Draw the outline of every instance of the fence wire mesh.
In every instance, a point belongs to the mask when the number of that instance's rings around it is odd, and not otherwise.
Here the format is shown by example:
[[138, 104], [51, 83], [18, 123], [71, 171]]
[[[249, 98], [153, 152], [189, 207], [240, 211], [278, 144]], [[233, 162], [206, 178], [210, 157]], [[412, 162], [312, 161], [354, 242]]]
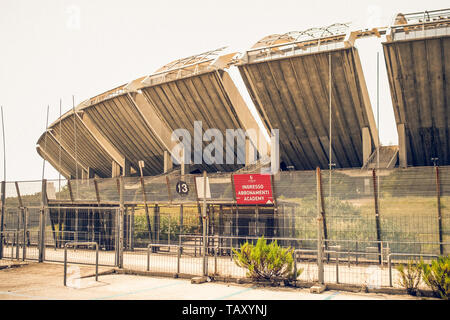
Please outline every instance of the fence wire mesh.
[[[313, 282], [318, 280], [317, 241], [319, 227], [324, 237], [323, 249], [324, 279], [325, 283], [341, 283], [379, 287], [390, 285], [399, 276], [395, 268], [388, 268], [389, 256], [393, 266], [411, 259], [417, 260], [421, 254], [446, 255], [450, 253], [450, 167], [412, 167], [414, 168], [373, 171], [369, 170], [326, 170], [321, 172], [321, 188], [318, 188], [317, 171], [292, 171], [280, 172], [272, 177], [272, 189], [275, 201], [274, 205], [236, 205], [231, 174], [208, 174], [211, 196], [207, 201], [207, 240], [205, 253], [203, 245], [202, 199], [198, 199], [196, 181], [197, 175], [181, 175], [177, 173], [152, 177], [132, 177], [80, 180], [53, 180], [45, 182], [47, 203], [43, 202], [42, 181], [6, 182], [2, 205], [1, 255], [7, 259], [39, 259], [42, 250], [44, 260], [63, 262], [63, 247], [70, 242], [96, 242], [100, 248], [99, 261], [100, 265], [117, 266], [123, 251], [123, 267], [137, 270], [202, 275], [206, 258], [208, 274], [225, 277], [244, 277], [247, 273], [234, 262], [233, 251], [247, 241], [254, 242], [261, 236], [278, 242], [281, 246], [295, 248], [297, 268], [304, 270], [298, 280]], [[72, 263], [93, 263], [96, 254], [93, 248], [80, 246], [68, 249], [68, 260]], [[177, 184], [182, 180], [190, 190], [185, 194], [177, 193]], [[318, 207], [323, 204], [324, 222], [318, 222]], [[44, 233], [44, 245], [40, 243], [41, 229]], [[400, 253], [412, 256], [395, 256]], [[123, 239], [120, 245], [120, 233]]]

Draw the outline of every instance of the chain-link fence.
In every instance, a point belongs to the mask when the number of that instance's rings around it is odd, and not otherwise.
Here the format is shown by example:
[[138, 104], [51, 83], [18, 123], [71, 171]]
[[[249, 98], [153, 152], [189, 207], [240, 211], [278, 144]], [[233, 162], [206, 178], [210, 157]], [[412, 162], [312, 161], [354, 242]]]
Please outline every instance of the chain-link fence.
[[[234, 262], [233, 251], [246, 242], [254, 242], [261, 236], [278, 242], [281, 246], [295, 249], [297, 267], [303, 271], [298, 280], [309, 282], [317, 282], [322, 271], [324, 282], [374, 286], [386, 286], [393, 284], [398, 275], [393, 265], [424, 256], [448, 255], [450, 250], [450, 167], [415, 167], [406, 169], [378, 170], [285, 171], [272, 176], [273, 204], [259, 205], [237, 205], [234, 192], [233, 174], [208, 174], [210, 198], [206, 199], [206, 219], [202, 218], [203, 199], [199, 197], [196, 180], [200, 175], [181, 175], [177, 172], [153, 177], [126, 177], [102, 179], [2, 182], [2, 228], [0, 232], [0, 256], [5, 259], [28, 259], [62, 262], [64, 258], [64, 246], [71, 242], [96, 242], [99, 248], [99, 264], [152, 272], [230, 277], [244, 277], [246, 272]], [[95, 251], [90, 247], [76, 246], [67, 250], [70, 263], [95, 263]], [[319, 246], [323, 262], [319, 263]], [[208, 231], [203, 238], [203, 227]]]

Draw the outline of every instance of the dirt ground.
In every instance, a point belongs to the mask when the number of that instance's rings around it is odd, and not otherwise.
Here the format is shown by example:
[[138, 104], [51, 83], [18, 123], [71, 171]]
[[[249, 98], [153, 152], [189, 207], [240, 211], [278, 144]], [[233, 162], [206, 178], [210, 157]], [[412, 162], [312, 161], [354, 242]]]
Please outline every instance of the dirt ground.
[[63, 265], [50, 263], [28, 263], [13, 267], [8, 267], [4, 262], [0, 267], [0, 300], [16, 299], [23, 300], [50, 300], [54, 299], [61, 300], [111, 300], [118, 299], [129, 300], [182, 300], [186, 299], [199, 300], [290, 300], [385, 300], [414, 299], [410, 296], [396, 295], [355, 293], [334, 291], [326, 291], [321, 294], [311, 294], [308, 289], [290, 288], [271, 288], [213, 282], [201, 284], [191, 284], [190, 279], [178, 279], [115, 274], [108, 273], [113, 269], [105, 267], [99, 267], [99, 282], [95, 281], [93, 266], [69, 265], [68, 269], [67, 288], [63, 284]]

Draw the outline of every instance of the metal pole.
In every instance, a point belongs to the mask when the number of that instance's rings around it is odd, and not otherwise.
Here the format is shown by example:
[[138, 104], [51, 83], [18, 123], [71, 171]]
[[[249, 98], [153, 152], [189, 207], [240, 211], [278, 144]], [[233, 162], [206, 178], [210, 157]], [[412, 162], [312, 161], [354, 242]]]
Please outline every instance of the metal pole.
[[294, 279], [292, 280], [296, 281], [297, 277], [297, 255], [298, 251], [296, 250], [295, 249], [293, 253], [294, 265], [293, 264], [294, 271], [293, 273]]
[[440, 254], [443, 255], [443, 247], [442, 222], [441, 201], [440, 177], [439, 172], [439, 167], [435, 165], [436, 177], [436, 188], [437, 202], [438, 218], [439, 238], [439, 246]]
[[[72, 94], [72, 108], [74, 116], [74, 137], [75, 163], [75, 170], [76, 168], [75, 175], [77, 181], [78, 179], [78, 166], [77, 147], [77, 135], [76, 116], [75, 105], [74, 101], [74, 97]], [[77, 196], [79, 196], [78, 188], [79, 184], [77, 182]]]
[[135, 208], [133, 205], [132, 210], [132, 211], [130, 219], [131, 220], [130, 225], [130, 250], [134, 251], [134, 242], [135, 224]]
[[378, 253], [379, 254], [378, 258], [380, 265], [381, 263], [382, 254], [381, 249], [381, 231], [379, 215], [379, 202], [378, 185], [377, 180], [376, 169], [373, 169], [372, 173], [373, 175], [373, 188], [374, 192], [375, 210], [376, 230], [377, 241]]
[[3, 257], [3, 243], [4, 233], [3, 235], [4, 229], [4, 223], [5, 203], [5, 189], [6, 183], [7, 182], [3, 181], [1, 183], [1, 207], [0, 226], [0, 259], [4, 258]]
[[96, 245], [96, 281], [98, 281], [98, 273], [99, 257], [99, 246], [96, 242], [95, 247]]
[[118, 266], [119, 268], [123, 268], [123, 260], [124, 230], [123, 226], [124, 208], [124, 184], [123, 177], [122, 175], [119, 179], [120, 189], [120, 200], [119, 221], [118, 225], [119, 235], [119, 243], [118, 248], [119, 246]]
[[149, 244], [147, 247], [147, 266], [146, 270], [149, 271], [150, 261], [150, 249], [153, 248], [152, 244]]
[[39, 257], [38, 261], [43, 263], [45, 255], [44, 249], [45, 251], [45, 222], [47, 206], [47, 197], [46, 190], [47, 180], [43, 178], [42, 182], [41, 195], [41, 203], [40, 220], [39, 241]]
[[18, 213], [17, 214], [17, 222], [16, 235], [17, 233], [16, 240], [16, 259], [19, 260], [20, 240], [20, 236], [19, 238], [20, 231], [19, 233], [20, 227], [20, 217]]
[[207, 274], [207, 267], [206, 246], [206, 231], [207, 233], [206, 227], [206, 223], [207, 215], [206, 211], [207, 207], [206, 200], [206, 195], [207, 187], [206, 189], [207, 176], [206, 171], [203, 171], [203, 206], [202, 210], [203, 234], [203, 239], [202, 237], [203, 245], [203, 275], [206, 276]]
[[180, 274], [180, 268], [181, 256], [182, 250], [181, 245], [178, 246], [177, 261], [177, 275]]
[[62, 99], [60, 99], [59, 112], [59, 138], [58, 145], [59, 143], [58, 167], [58, 174], [59, 172], [58, 179], [58, 196], [60, 196], [61, 188], [61, 161], [62, 153], [61, 155], [62, 150], [61, 146], [62, 136], [62, 125], [61, 121], [62, 111]]
[[[379, 140], [379, 131], [380, 127], [379, 120], [380, 122], [379, 113], [379, 52], [377, 52], [377, 127], [378, 133], [377, 131], [378, 137]], [[379, 170], [379, 168], [380, 162], [379, 164], [380, 158], [380, 153], [379, 155], [380, 147], [379, 142], [378, 140], [377, 155], [377, 170]], [[379, 181], [377, 181], [377, 191], [379, 195]]]
[[22, 209], [23, 228], [23, 245], [22, 260], [25, 261], [26, 257], [26, 236], [27, 230], [28, 214], [28, 210], [25, 208], [26, 209]]
[[64, 247], [64, 286], [66, 286], [67, 270], [67, 243]]
[[323, 233], [322, 229], [323, 225], [323, 217], [321, 195], [321, 172], [319, 167], [317, 167], [316, 172], [317, 197], [317, 210], [318, 208], [317, 217], [317, 248], [318, 254], [317, 252], [318, 275], [318, 282], [323, 285], [324, 282], [324, 277], [323, 254]]
[[5, 202], [6, 170], [6, 159], [5, 138], [4, 120], [3, 113], [3, 106], [1, 106], [2, 129], [3, 151], [3, 180], [1, 186], [1, 208], [0, 229], [0, 259], [4, 258], [3, 257], [3, 242], [4, 220]]

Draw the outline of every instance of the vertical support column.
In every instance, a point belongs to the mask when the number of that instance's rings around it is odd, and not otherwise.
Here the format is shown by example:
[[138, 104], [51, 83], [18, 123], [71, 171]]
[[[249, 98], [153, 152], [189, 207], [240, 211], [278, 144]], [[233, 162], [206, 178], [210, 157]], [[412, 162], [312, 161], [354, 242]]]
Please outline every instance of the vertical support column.
[[118, 225], [119, 236], [118, 251], [118, 266], [119, 268], [123, 268], [123, 258], [124, 236], [124, 231], [123, 227], [124, 215], [125, 206], [124, 208], [124, 184], [123, 177], [118, 178], [118, 179], [120, 187], [119, 190], [120, 190], [119, 194], [120, 204], [119, 214]]
[[[20, 192], [19, 186], [17, 180], [15, 183], [16, 191], [19, 203], [19, 207], [22, 219], [23, 227], [22, 233], [23, 237], [23, 254], [22, 258], [23, 262], [25, 260], [26, 250], [26, 223], [25, 210]], [[18, 233], [19, 235], [20, 226], [19, 215], [18, 217], [17, 235]], [[18, 241], [17, 245], [17, 249], [19, 249], [19, 243], [20, 245], [19, 239], [17, 239]]]
[[75, 222], [74, 230], [75, 232], [73, 241], [79, 242], [79, 211], [77, 207], [75, 210]]
[[4, 223], [5, 203], [5, 191], [6, 183], [7, 182], [3, 181], [1, 183], [1, 207], [0, 226], [0, 259], [4, 258], [3, 257], [3, 240], [4, 234], [3, 236], [4, 228]]
[[406, 134], [405, 125], [403, 124], [398, 124], [397, 127], [398, 133], [399, 153], [399, 166], [402, 168], [407, 168], [407, 159], [406, 138]]
[[47, 180], [43, 178], [42, 182], [41, 195], [41, 203], [39, 232], [38, 259], [39, 262], [43, 262], [45, 258], [45, 221], [46, 215], [48, 208], [48, 202], [46, 188], [47, 184]]
[[169, 171], [173, 169], [173, 164], [172, 159], [170, 154], [166, 149], [164, 152], [164, 173], [170, 172]]
[[381, 236], [381, 231], [379, 215], [379, 202], [378, 185], [377, 180], [376, 171], [374, 168], [372, 172], [373, 178], [373, 186], [374, 200], [375, 210], [376, 230], [377, 241], [378, 253], [378, 260], [380, 264], [382, 263], [382, 259]]
[[443, 251], [443, 247], [442, 222], [441, 201], [441, 193], [440, 182], [439, 167], [435, 165], [436, 179], [436, 188], [437, 202], [438, 218], [439, 238], [439, 247], [440, 255], [443, 255], [444, 249]]
[[122, 176], [127, 177], [129, 177], [131, 174], [131, 164], [129, 160], [127, 159], [125, 159], [124, 164], [122, 175]]
[[370, 132], [368, 127], [363, 127], [362, 130], [362, 136], [363, 156], [363, 166], [366, 164], [370, 157], [372, 152], [372, 146]]
[[318, 275], [318, 280], [319, 284], [324, 284], [324, 277], [323, 254], [323, 224], [324, 212], [322, 198], [322, 191], [321, 172], [319, 167], [317, 167], [316, 172], [317, 197], [317, 210], [318, 208], [317, 217], [317, 253]]

